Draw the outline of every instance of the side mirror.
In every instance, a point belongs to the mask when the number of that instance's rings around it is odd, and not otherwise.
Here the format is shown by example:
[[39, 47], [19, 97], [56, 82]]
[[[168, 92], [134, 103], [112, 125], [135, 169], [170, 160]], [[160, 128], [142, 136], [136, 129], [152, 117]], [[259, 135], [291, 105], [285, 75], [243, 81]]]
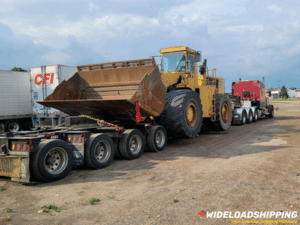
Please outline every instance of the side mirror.
[[201, 60], [201, 53], [199, 50], [195, 55], [195, 62], [200, 62]]
[[268, 95], [269, 93], [269, 97], [271, 97], [271, 91], [269, 91]]

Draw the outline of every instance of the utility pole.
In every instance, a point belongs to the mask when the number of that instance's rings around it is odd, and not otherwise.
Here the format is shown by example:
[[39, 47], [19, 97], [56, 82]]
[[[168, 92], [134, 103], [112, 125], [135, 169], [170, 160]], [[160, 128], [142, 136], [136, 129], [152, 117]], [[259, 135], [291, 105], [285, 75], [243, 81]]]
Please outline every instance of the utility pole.
[[282, 81], [278, 80], [277, 83], [278, 81], [278, 89], [280, 89], [280, 82]]

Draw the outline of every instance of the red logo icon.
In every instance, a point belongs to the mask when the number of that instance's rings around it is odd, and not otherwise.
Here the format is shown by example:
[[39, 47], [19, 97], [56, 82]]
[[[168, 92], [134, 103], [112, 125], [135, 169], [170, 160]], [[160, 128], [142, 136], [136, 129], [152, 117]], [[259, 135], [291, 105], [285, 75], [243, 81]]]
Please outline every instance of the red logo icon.
[[38, 74], [35, 76], [35, 80], [34, 80], [36, 85], [41, 85], [42, 83], [45, 84], [46, 80], [49, 80], [50, 84], [53, 84], [54, 77], [54, 73], [46, 73], [43, 78], [42, 74]]
[[206, 213], [203, 211], [202, 211], [198, 213], [201, 217], [205, 216]]

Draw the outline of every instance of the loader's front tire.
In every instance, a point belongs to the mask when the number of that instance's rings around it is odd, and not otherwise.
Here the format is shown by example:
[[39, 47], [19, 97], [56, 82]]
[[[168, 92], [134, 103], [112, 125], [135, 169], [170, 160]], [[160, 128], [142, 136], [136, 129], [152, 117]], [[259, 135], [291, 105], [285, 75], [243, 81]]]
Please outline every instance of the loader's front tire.
[[216, 94], [216, 121], [211, 124], [213, 126], [211, 126], [213, 130], [221, 131], [225, 131], [228, 130], [231, 124], [232, 120], [232, 111], [230, 99], [228, 95], [220, 94]]
[[202, 125], [202, 107], [200, 99], [198, 94], [191, 90], [178, 90], [172, 91], [167, 93], [166, 97], [165, 106], [164, 110], [161, 116], [161, 123], [165, 128], [170, 136], [178, 138], [183, 137], [192, 138], [198, 135], [201, 129]]

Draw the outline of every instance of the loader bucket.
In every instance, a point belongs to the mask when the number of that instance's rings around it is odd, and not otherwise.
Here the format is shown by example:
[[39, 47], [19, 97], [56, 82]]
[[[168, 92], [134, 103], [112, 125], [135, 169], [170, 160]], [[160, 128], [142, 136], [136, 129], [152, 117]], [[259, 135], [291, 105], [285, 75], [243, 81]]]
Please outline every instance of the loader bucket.
[[95, 118], [104, 119], [108, 121], [119, 120], [136, 120], [136, 103], [139, 102], [140, 112], [142, 117], [155, 117], [160, 116], [164, 108], [166, 92], [166, 88], [162, 82], [159, 70], [154, 59], [141, 59], [137, 60], [77, 66], [78, 72], [74, 75], [68, 81], [64, 81], [54, 90], [53, 94], [49, 95], [44, 101], [37, 102], [47, 107], [52, 107], [60, 110], [72, 116], [83, 115], [88, 115]]

